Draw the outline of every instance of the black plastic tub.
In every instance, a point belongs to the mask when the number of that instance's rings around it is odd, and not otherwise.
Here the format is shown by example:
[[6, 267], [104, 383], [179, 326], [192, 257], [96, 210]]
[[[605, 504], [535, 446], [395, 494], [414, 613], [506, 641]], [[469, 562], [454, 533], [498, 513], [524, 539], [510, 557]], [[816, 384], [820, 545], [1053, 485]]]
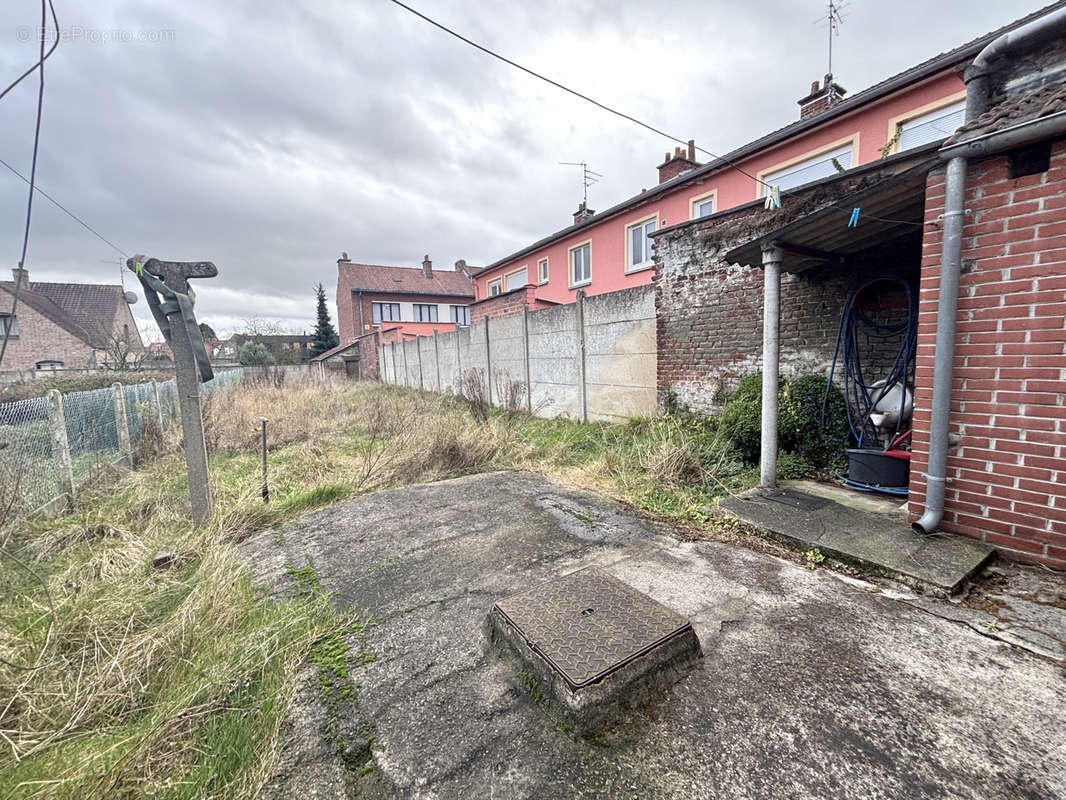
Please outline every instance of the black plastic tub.
[[846, 449], [849, 462], [849, 480], [859, 483], [877, 486], [907, 488], [909, 481], [909, 453], [902, 451], [884, 451], [876, 449]]

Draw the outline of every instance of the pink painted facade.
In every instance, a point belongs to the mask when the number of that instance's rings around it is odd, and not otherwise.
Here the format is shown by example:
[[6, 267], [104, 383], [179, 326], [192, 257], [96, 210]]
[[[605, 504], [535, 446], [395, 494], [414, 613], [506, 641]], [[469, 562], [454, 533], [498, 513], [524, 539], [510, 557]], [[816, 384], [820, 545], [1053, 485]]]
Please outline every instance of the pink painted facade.
[[[493, 266], [475, 276], [476, 300], [490, 297], [489, 283], [525, 267], [536, 298], [565, 303], [572, 302], [579, 287], [589, 294], [598, 294], [650, 283], [655, 273], [652, 265], [627, 273], [627, 227], [637, 222], [654, 218], [657, 229], [694, 218], [693, 201], [713, 195], [715, 213], [760, 199], [764, 187], [736, 169], [727, 167], [680, 180], [664, 193], [648, 189], [646, 201], [639, 194], [600, 221], [594, 217], [539, 248]], [[882, 149], [891, 142], [900, 122], [964, 99], [964, 84], [953, 68], [948, 67], [933, 75], [877, 97], [844, 114], [827, 113], [825, 123], [804, 129], [794, 136], [770, 145], [733, 162], [755, 177], [825, 151], [851, 144], [853, 167], [882, 158]], [[590, 246], [591, 280], [585, 285], [570, 284], [570, 250], [587, 242]], [[539, 282], [538, 263], [548, 259], [548, 282]]]

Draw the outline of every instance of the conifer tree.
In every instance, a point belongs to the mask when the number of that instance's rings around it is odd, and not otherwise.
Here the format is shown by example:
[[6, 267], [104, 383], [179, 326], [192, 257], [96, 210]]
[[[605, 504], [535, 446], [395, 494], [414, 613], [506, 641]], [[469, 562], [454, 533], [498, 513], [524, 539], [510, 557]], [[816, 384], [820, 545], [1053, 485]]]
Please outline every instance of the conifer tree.
[[314, 334], [314, 338], [311, 345], [311, 356], [314, 357], [335, 347], [339, 344], [339, 337], [331, 322], [326, 302], [326, 294], [320, 282], [316, 287], [317, 307], [317, 317]]

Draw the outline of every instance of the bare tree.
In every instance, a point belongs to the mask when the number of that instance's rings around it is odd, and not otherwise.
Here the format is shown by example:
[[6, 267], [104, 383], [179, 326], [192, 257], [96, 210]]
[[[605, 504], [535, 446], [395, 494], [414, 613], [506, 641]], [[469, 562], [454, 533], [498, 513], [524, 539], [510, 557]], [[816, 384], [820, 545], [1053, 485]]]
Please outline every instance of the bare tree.
[[283, 324], [279, 321], [255, 317], [243, 319], [241, 329], [235, 333], [253, 336], [272, 335], [281, 335], [289, 332]]
[[120, 371], [139, 369], [147, 356], [148, 351], [143, 344], [141, 336], [136, 329], [124, 324], [120, 327], [113, 328], [101, 327], [92, 338], [96, 345], [96, 349], [103, 351], [104, 357], [103, 368]]

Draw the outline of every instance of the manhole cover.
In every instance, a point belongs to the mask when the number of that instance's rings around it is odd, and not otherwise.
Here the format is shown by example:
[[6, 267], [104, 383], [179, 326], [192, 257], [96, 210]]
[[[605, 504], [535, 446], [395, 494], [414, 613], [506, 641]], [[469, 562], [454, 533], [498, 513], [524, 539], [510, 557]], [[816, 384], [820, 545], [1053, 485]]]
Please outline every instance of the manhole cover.
[[766, 499], [794, 508], [806, 511], [815, 510], [824, 507], [830, 503], [829, 499], [790, 490], [780, 490], [782, 491], [772, 493], [766, 495]]
[[598, 567], [588, 567], [496, 603], [494, 608], [536, 654], [545, 660], [562, 677], [571, 692], [596, 682], [677, 637], [688, 635], [699, 646], [688, 621], [673, 611], [615, 578]]

